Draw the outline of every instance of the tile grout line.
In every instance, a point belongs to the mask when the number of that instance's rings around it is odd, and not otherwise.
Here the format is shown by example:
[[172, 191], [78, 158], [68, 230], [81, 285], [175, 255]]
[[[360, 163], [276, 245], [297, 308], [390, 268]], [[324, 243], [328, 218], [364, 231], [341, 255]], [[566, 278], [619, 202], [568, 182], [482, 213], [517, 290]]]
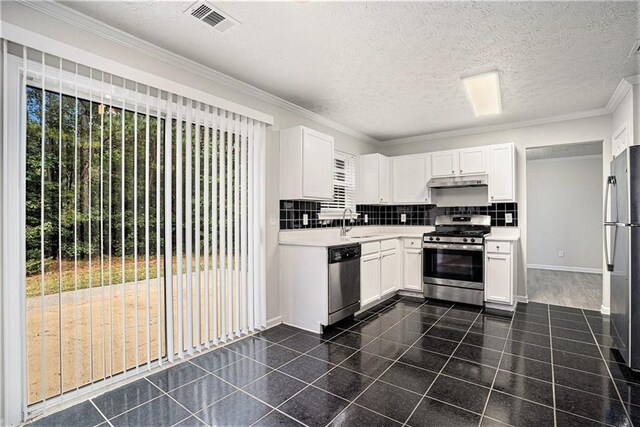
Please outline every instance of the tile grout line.
[[[301, 380], [290, 375], [285, 372], [281, 371], [278, 369], [273, 369], [282, 374], [284, 374], [297, 380], [302, 382], [307, 385], [307, 386], [295, 393], [287, 399], [279, 404], [275, 409], [280, 412], [284, 412], [277, 409], [283, 406], [283, 405], [291, 400], [296, 396], [302, 392], [310, 387], [315, 387], [313, 388], [327, 392], [313, 385], [317, 380], [330, 372], [334, 370], [348, 359], [352, 357], [360, 351], [358, 348], [353, 354], [346, 358], [338, 364], [334, 364], [332, 368], [316, 379], [310, 383]], [[390, 327], [383, 332], [385, 332], [400, 323], [403, 319], [416, 310], [424, 305], [426, 302], [422, 304], [410, 312], [405, 316], [404, 316]], [[369, 316], [363, 320], [363, 321], [372, 317], [387, 308], [394, 305], [398, 302], [402, 301], [402, 298], [395, 303], [389, 305], [378, 311], [373, 313]], [[326, 392], [348, 402], [350, 403], [343, 409], [345, 409], [351, 405], [352, 401], [347, 400], [342, 397], [335, 395], [332, 393]], [[294, 360], [302, 356], [307, 354], [304, 353], [293, 359], [285, 364], [285, 365], [292, 362]], [[295, 419], [303, 424], [305, 424], [291, 416], [288, 417]], [[340, 415], [344, 410], [339, 412], [336, 417]], [[315, 347], [309, 350], [310, 351], [314, 349], [319, 346], [315, 346]], [[322, 362], [331, 363], [323, 360]], [[330, 342], [328, 339], [324, 342]], [[308, 357], [313, 357], [312, 355]], [[351, 332], [354, 333], [356, 332]], [[337, 334], [340, 335], [342, 334]], [[361, 335], [363, 334], [358, 334]], [[331, 337], [334, 338], [336, 337]], [[319, 344], [320, 345], [323, 343]], [[320, 360], [322, 359], [317, 359]]]
[[428, 393], [442, 373], [445, 368], [449, 362], [453, 357], [453, 355], [457, 350], [460, 346], [472, 327], [475, 323], [482, 313], [483, 308], [477, 315], [465, 334], [460, 340], [458, 344], [442, 367], [433, 381], [425, 392], [422, 397], [404, 422], [402, 426], [407, 426], [408, 421], [409, 421], [417, 409], [424, 400]]
[[[407, 352], [424, 336], [432, 329], [436, 322], [423, 333], [412, 343], [413, 344], [399, 356], [385, 369], [361, 392], [356, 396], [352, 400], [348, 405], [327, 423], [327, 427], [353, 404], [359, 405], [354, 402], [361, 396], [381, 377]], [[395, 326], [410, 315], [426, 305], [430, 301], [427, 299], [418, 307], [417, 307], [404, 316], [397, 322], [391, 327]], [[454, 304], [450, 304], [452, 305], [440, 316], [439, 320], [454, 307]]]
[[[201, 412], [214, 405], [224, 399], [238, 392], [241, 392], [271, 408], [270, 414], [273, 410], [277, 410], [277, 407], [272, 405], [249, 393], [243, 389], [247, 386], [252, 384], [267, 376], [275, 371], [279, 372], [304, 383], [306, 386], [296, 393], [294, 395], [307, 388], [310, 384], [304, 381], [302, 381], [294, 377], [262, 363], [248, 356], [243, 355], [232, 350], [228, 350], [242, 356], [242, 358], [220, 368], [215, 371], [210, 371], [193, 364], [190, 360], [189, 362], [198, 367], [206, 371], [210, 375], [236, 389], [235, 391], [207, 405], [198, 412]], [[259, 377], [240, 387], [228, 381], [214, 373], [221, 369], [232, 365], [242, 360], [243, 359], [248, 359], [254, 362], [267, 367], [270, 371]], [[296, 360], [305, 354], [301, 353], [290, 361]], [[284, 414], [302, 424], [307, 425], [302, 422], [287, 414]], [[272, 343], [271, 347], [276, 344]], [[195, 417], [202, 421], [199, 417]], [[298, 334], [294, 334], [293, 336]]]
[[200, 421], [207, 425], [207, 423], [190, 410], [183, 405], [170, 395], [159, 387], [150, 381], [145, 377], [146, 380], [155, 387], [157, 388], [165, 395], [170, 399], [176, 403], [190, 414]]
[[[92, 399], [89, 399], [89, 401], [95, 408], [100, 414], [102, 416], [109, 426], [113, 427], [112, 423], [109, 420], [105, 415], [97, 406], [93, 401]], [[98, 424], [99, 425], [103, 423]]]
[[550, 310], [549, 305], [547, 305], [547, 311], [549, 318], [549, 333], [550, 349], [552, 382], [553, 411], [554, 426], [557, 427], [556, 399], [556, 394], [555, 373], [554, 362], [553, 345], [552, 332]]
[[[348, 400], [343, 397], [335, 394], [329, 391], [322, 389], [315, 385], [317, 381], [329, 372], [335, 368], [333, 368], [329, 371], [318, 378], [311, 383], [307, 383], [307, 382], [299, 379], [285, 372], [279, 371], [276, 367], [275, 370], [285, 375], [298, 381], [300, 381], [308, 386], [311, 386], [329, 394], [339, 398], [343, 400]], [[420, 393], [416, 393], [415, 391], [407, 389], [401, 386], [395, 384], [389, 383], [379, 378], [375, 378], [368, 375], [365, 375], [358, 372], [345, 367], [341, 367], [341, 368], [372, 379], [375, 381], [379, 381], [384, 383], [398, 388], [413, 394], [417, 395], [421, 395]], [[496, 370], [496, 376], [499, 371], [502, 371], [511, 375], [515, 375], [531, 379], [537, 381], [544, 382], [548, 384], [552, 383], [549, 381], [542, 380], [538, 378], [528, 376], [508, 371], [502, 370], [499, 368], [499, 364], [495, 367], [489, 365], [481, 364], [483, 365]], [[535, 404], [543, 406], [553, 410], [553, 406], [548, 405], [532, 400], [506, 392], [501, 392], [501, 393]], [[471, 384], [485, 388], [492, 390], [492, 387], [489, 387], [481, 385], [465, 379], [459, 378], [443, 373], [439, 375], [442, 376], [455, 379], [466, 383]], [[446, 402], [436, 398], [431, 397], [429, 398], [446, 404], [450, 406], [474, 413], [481, 416], [487, 416], [480, 413]], [[357, 406], [364, 408], [385, 418], [395, 421], [397, 421], [391, 418], [372, 409], [363, 406], [355, 402], [358, 396], [350, 403]], [[369, 335], [349, 330], [344, 330], [358, 335], [362, 335], [373, 338], [373, 340], [380, 339], [379, 337], [388, 330], [386, 328], [380, 335], [376, 336]], [[429, 329], [418, 338], [413, 344], [409, 346], [410, 348], [414, 344], [428, 332], [431, 328], [431, 326], [436, 326], [437, 321], [444, 317], [449, 310], [447, 312], [443, 313], [436, 321], [434, 324], [430, 325]], [[352, 347], [341, 345], [343, 344], [334, 343], [330, 341], [325, 341], [353, 350], [355, 350], [354, 354], [362, 350], [366, 345], [360, 349], [356, 349]], [[412, 313], [420, 309], [418, 307], [405, 316], [399, 321], [395, 324], [389, 328], [390, 329], [405, 319]], [[551, 363], [542, 361], [535, 359], [527, 358], [523, 356], [516, 355], [514, 356], [520, 357], [542, 363], [549, 364]], [[409, 364], [410, 366], [436, 374], [438, 377], [438, 373], [427, 369], [418, 367], [414, 365]], [[505, 345], [503, 346], [503, 350], [506, 348], [506, 344], [508, 344], [508, 335], [506, 338], [500, 337], [494, 337], [506, 340], [505, 341]], [[321, 359], [317, 358], [306, 353], [304, 354], [310, 357], [327, 363], [332, 363]], [[540, 346], [533, 344], [531, 344], [524, 342], [524, 344], [532, 345], [538, 347], [547, 349], [550, 351], [549, 347]], [[384, 358], [388, 360], [394, 360], [379, 355], [373, 354], [375, 356]], [[473, 327], [478, 317], [471, 323], [470, 327]], [[393, 341], [385, 340], [395, 344], [406, 345], [401, 343], [397, 343]], [[458, 359], [460, 358], [455, 357], [452, 352], [451, 357], [454, 359]], [[308, 351], [309, 352], [318, 347], [323, 344], [321, 344]], [[455, 341], [449, 340], [442, 338], [444, 340], [451, 342], [457, 342]], [[501, 357], [505, 354], [510, 354], [503, 351]], [[398, 360], [394, 362], [401, 363], [405, 363]], [[450, 328], [444, 327], [448, 329], [452, 329], [461, 330], [454, 328]], [[432, 353], [434, 353], [428, 350], [422, 350]], [[249, 356], [244, 356], [250, 359], [252, 358]], [[589, 393], [591, 394], [598, 395], [597, 393]], [[283, 412], [278, 410], [280, 412], [286, 415], [288, 415]], [[513, 316], [510, 323], [510, 325], [513, 320]], [[455, 304], [454, 306], [449, 309], [455, 308]], [[256, 359], [252, 359], [259, 363]], [[576, 414], [572, 414], [572, 415], [580, 416]], [[582, 418], [588, 419], [590, 418], [583, 417]], [[528, 333], [530, 331], [523, 331]], [[296, 419], [290, 416], [288, 416], [291, 418]], [[510, 327], [506, 329], [510, 330]], [[469, 333], [472, 333], [469, 329]], [[465, 360], [464, 358], [459, 360]], [[566, 369], [572, 369], [571, 367]], [[383, 373], [380, 375], [384, 375], [384, 371]], [[573, 389], [573, 387], [567, 387]], [[486, 418], [494, 419], [490, 417]], [[465, 344], [468, 345], [473, 345], [471, 344]], [[439, 355], [440, 353], [435, 352]], [[371, 352], [367, 354], [372, 354]], [[565, 410], [561, 412], [566, 412]], [[464, 337], [461, 339], [464, 340]], [[462, 344], [462, 341], [459, 342]], [[250, 396], [254, 397], [253, 395]]]
[[496, 370], [490, 388], [489, 393], [484, 406], [478, 425], [480, 427], [485, 416], [486, 411], [490, 399], [494, 389], [495, 382], [500, 371], [500, 367], [505, 351], [507, 344], [509, 341], [508, 339], [511, 332], [513, 323], [513, 319], [515, 315], [515, 312], [511, 318], [509, 326], [509, 331], [507, 337], [503, 346]]
[[[599, 345], [598, 346], [598, 350], [609, 375], [610, 380], [612, 381], [617, 395], [619, 400], [622, 405], [626, 418], [631, 422], [631, 418], [626, 406], [625, 402], [623, 400], [615, 380], [613, 377], [612, 373]], [[589, 327], [594, 340], [596, 340], [590, 324], [589, 323]], [[583, 310], [583, 316], [586, 317], [586, 316]]]

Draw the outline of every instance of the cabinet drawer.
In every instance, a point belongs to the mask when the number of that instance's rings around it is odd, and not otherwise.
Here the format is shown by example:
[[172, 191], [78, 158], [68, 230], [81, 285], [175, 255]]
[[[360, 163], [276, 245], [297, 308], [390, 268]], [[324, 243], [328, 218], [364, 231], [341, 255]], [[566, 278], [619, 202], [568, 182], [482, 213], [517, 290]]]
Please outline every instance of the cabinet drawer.
[[418, 238], [412, 239], [407, 239], [409, 238], [405, 239], [404, 240], [404, 247], [407, 248], [421, 248], [422, 239]]
[[507, 254], [511, 252], [511, 244], [510, 242], [502, 241], [488, 241], [487, 244], [487, 252], [494, 253], [502, 253]]
[[361, 245], [362, 255], [366, 255], [368, 254], [380, 252], [380, 242], [378, 241], [374, 241], [376, 242], [372, 242], [364, 243]]
[[389, 240], [384, 240], [380, 242], [380, 250], [383, 251], [395, 249], [397, 249], [398, 243], [398, 239], [391, 239]]

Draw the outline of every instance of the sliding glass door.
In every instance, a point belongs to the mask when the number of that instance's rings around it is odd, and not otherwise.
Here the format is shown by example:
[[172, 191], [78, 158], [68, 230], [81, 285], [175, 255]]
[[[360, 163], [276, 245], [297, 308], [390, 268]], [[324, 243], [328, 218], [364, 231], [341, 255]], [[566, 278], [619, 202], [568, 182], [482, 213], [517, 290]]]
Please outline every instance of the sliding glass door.
[[16, 174], [2, 176], [18, 184], [13, 200], [24, 200], [24, 209], [16, 202], [16, 250], [20, 255], [18, 280], [20, 293], [12, 297], [21, 307], [14, 314], [22, 332], [11, 339], [21, 356], [23, 414], [43, 411], [72, 397], [91, 392], [119, 380], [138, 375], [207, 348], [221, 345], [265, 326], [264, 209], [265, 123], [185, 96], [136, 82], [4, 41], [4, 62], [8, 63], [11, 95], [3, 101], [5, 108], [14, 101], [20, 106], [8, 116], [15, 125], [15, 143], [7, 154], [16, 161]]

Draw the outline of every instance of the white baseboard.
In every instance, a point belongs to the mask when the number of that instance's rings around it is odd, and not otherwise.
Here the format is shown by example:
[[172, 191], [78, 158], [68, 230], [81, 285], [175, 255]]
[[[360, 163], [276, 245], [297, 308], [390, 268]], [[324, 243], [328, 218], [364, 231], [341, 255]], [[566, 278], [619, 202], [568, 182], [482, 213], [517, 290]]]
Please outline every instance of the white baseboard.
[[603, 269], [593, 268], [589, 268], [566, 266], [543, 265], [535, 264], [527, 264], [527, 268], [536, 269], [550, 270], [557, 271], [562, 271], [575, 272], [588, 273], [601, 274]]
[[600, 310], [603, 315], [610, 315], [610, 307], [606, 307], [603, 305], [601, 305], [601, 310]]
[[423, 292], [404, 289], [397, 291], [397, 294], [403, 296], [413, 297], [418, 298], [424, 298], [424, 296]]
[[281, 316], [277, 316], [273, 318], [267, 320], [267, 328], [271, 328], [272, 327], [278, 325], [282, 323], [282, 318]]

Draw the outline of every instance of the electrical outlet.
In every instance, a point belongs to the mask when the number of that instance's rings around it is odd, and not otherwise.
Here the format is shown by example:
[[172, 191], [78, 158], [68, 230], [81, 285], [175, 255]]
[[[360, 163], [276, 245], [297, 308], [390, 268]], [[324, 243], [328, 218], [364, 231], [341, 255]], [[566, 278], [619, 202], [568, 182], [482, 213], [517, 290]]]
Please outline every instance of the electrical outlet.
[[276, 226], [277, 224], [277, 219], [275, 214], [270, 214], [269, 217], [269, 225], [272, 226]]
[[506, 213], [505, 216], [505, 222], [506, 224], [510, 224], [514, 222], [513, 221], [512, 213]]
[[400, 220], [402, 223], [406, 223], [406, 214], [401, 214], [401, 216]]
[[303, 225], [308, 225], [309, 221], [308, 220], [308, 214], [303, 214]]
[[368, 223], [368, 214], [365, 214], [364, 217], [364, 223]]
[[560, 250], [558, 254], [558, 255], [560, 258], [564, 258], [565, 254], [563, 250]]

